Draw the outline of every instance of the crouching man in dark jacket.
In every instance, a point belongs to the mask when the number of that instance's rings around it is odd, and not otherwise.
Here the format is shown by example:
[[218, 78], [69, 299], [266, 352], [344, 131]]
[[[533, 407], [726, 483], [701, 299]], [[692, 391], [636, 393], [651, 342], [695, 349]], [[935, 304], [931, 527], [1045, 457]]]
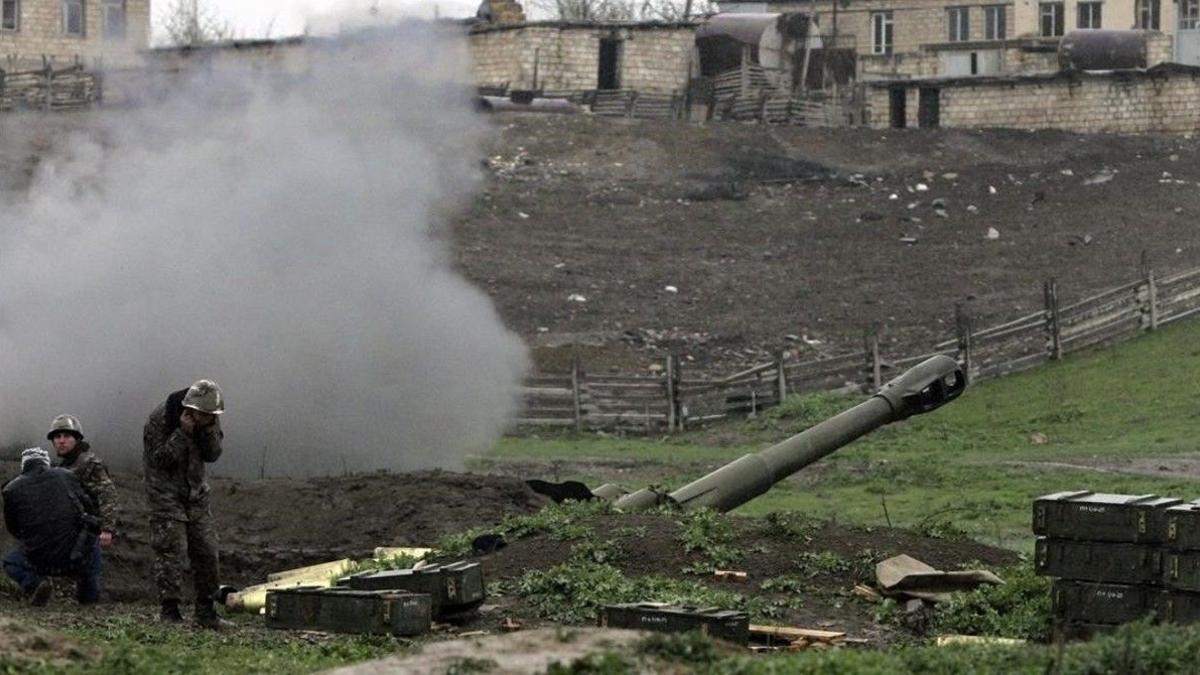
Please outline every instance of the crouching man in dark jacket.
[[98, 536], [100, 523], [94, 499], [70, 471], [51, 467], [48, 452], [39, 448], [31, 448], [22, 453], [22, 473], [4, 485], [1, 491], [5, 526], [21, 545], [3, 557], [3, 567], [8, 576], [17, 582], [35, 606], [45, 605], [53, 591], [49, 576], [70, 576], [77, 580], [77, 599], [82, 604], [92, 604], [99, 600], [101, 563]]

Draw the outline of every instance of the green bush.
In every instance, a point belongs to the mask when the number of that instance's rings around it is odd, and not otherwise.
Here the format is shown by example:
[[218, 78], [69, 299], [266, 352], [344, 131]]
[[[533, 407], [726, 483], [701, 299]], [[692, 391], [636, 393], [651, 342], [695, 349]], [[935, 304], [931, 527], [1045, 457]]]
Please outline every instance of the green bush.
[[1036, 575], [1031, 565], [1026, 564], [1003, 570], [999, 575], [1006, 583], [996, 586], [983, 586], [971, 592], [954, 594], [949, 601], [938, 605], [935, 622], [938, 632], [1042, 640], [1048, 637], [1051, 623], [1050, 579]]

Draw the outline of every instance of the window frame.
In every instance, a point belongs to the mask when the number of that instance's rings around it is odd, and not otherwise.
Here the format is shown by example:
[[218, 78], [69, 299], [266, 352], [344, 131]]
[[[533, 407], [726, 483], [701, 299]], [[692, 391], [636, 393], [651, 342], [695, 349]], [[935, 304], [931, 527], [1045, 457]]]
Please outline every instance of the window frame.
[[984, 17], [984, 40], [1003, 40], [1007, 39], [1007, 10], [1006, 5], [987, 5], [983, 7]]
[[1161, 30], [1161, 0], [1138, 0], [1135, 4], [1135, 28], [1143, 30]]
[[[127, 0], [101, 0], [101, 21], [103, 36], [106, 41], [122, 42], [128, 38]], [[119, 29], [114, 32], [112, 20], [113, 15], [119, 16]]]
[[[1065, 2], [1058, 0], [1039, 3], [1039, 36], [1044, 37], [1062, 37], [1065, 33]], [[1051, 23], [1047, 32], [1047, 18]]]
[[894, 52], [894, 16], [892, 10], [872, 11], [870, 16], [871, 26], [872, 54], [891, 56]]
[[[1103, 10], [1103, 2], [1100, 0], [1090, 0], [1077, 3], [1077, 23], [1076, 28], [1083, 30], [1096, 30], [1102, 28]], [[1085, 9], [1087, 7], [1088, 25], [1084, 25]]]
[[947, 30], [947, 42], [966, 42], [970, 40], [970, 19], [969, 6], [954, 6], [946, 8]]
[[[21, 4], [20, 0], [0, 0], [0, 32], [19, 32], [21, 25]], [[12, 8], [11, 25], [9, 25], [8, 17], [5, 17], [5, 11], [10, 7]]]
[[[1193, 30], [1200, 29], [1200, 0], [1180, 0], [1178, 22], [1178, 29], [1183, 30]], [[1192, 11], [1187, 11], [1189, 7]]]
[[[61, 0], [60, 4], [62, 16], [62, 34], [69, 37], [83, 38], [87, 38], [87, 24], [86, 15], [87, 11], [86, 0]], [[78, 7], [78, 31], [71, 31], [71, 7]]]

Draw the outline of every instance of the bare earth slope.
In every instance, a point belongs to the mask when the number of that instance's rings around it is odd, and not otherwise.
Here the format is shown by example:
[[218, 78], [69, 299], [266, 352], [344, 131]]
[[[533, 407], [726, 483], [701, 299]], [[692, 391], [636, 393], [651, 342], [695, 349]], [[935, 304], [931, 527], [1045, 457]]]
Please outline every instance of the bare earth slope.
[[[669, 348], [694, 359], [693, 367], [723, 372], [791, 347], [803, 355], [856, 349], [866, 327], [880, 328], [886, 346], [948, 338], [959, 302], [983, 325], [1041, 307], [1041, 281], [1056, 275], [1063, 302], [1137, 277], [1143, 250], [1151, 266], [1161, 272], [1200, 266], [1200, 156], [1196, 140], [1180, 137], [1081, 136], [1055, 132], [766, 128], [735, 124], [700, 125], [573, 116], [495, 116], [486, 192], [455, 222], [454, 241], [459, 267], [494, 298], [506, 322], [534, 345], [542, 369], [562, 370], [575, 343], [590, 368], [639, 369], [661, 360]], [[811, 348], [795, 338], [805, 334], [824, 343]]]

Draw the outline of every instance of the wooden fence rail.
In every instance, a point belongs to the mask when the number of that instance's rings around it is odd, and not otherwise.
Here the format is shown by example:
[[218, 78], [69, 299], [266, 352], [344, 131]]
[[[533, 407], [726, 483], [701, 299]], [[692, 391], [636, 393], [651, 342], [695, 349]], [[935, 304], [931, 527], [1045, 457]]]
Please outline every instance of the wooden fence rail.
[[568, 374], [531, 376], [520, 390], [526, 404], [517, 427], [557, 427], [584, 430], [612, 430], [652, 434], [669, 433], [714, 420], [754, 414], [779, 403], [789, 395], [854, 387], [866, 392], [874, 391], [889, 378], [935, 354], [947, 354], [960, 361], [972, 382], [1019, 372], [1077, 351], [1121, 342], [1179, 320], [1200, 316], [1200, 268], [1158, 277], [1149, 271], [1140, 279], [1105, 290], [1069, 304], [1059, 304], [1057, 280], [1048, 280], [1043, 286], [1043, 309], [976, 331], [966, 314], [956, 310], [955, 335], [925, 348], [912, 349], [907, 355], [886, 355], [875, 336], [867, 336], [863, 350], [805, 361], [789, 360], [783, 356], [724, 377], [694, 377], [683, 374], [677, 357], [669, 357], [657, 375], [590, 375], [577, 360]]

